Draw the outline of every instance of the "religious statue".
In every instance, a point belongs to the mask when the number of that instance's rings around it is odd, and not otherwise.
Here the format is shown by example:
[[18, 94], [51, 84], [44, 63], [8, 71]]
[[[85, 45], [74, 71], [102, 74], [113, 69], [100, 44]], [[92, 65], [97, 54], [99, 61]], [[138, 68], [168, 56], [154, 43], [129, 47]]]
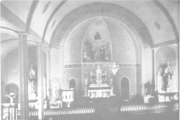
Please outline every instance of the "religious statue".
[[57, 86], [55, 86], [52, 90], [52, 97], [56, 99], [60, 98], [59, 97], [59, 90]]
[[163, 84], [163, 80], [160, 70], [157, 74], [157, 80], [156, 85], [157, 83], [156, 88], [157, 86], [157, 91], [160, 92], [162, 90], [163, 86], [162, 82]]
[[107, 76], [105, 71], [102, 75], [102, 83], [105, 84], [107, 83]]
[[84, 82], [84, 95], [87, 96], [88, 84], [88, 78], [86, 78]]
[[151, 95], [152, 93], [152, 86], [149, 81], [148, 82], [144, 84], [145, 94], [145, 96]]
[[13, 90], [10, 91], [12, 92], [8, 93], [10, 94], [5, 96], [8, 97], [10, 100], [11, 105], [13, 102], [13, 100], [16, 96]]
[[162, 89], [162, 90], [167, 91], [167, 87], [168, 88], [172, 86], [172, 79], [173, 71], [172, 73], [171, 69], [169, 65], [169, 63], [168, 61], [167, 66], [162, 73], [163, 82]]
[[28, 88], [29, 99], [35, 99], [36, 97], [36, 82], [35, 84], [36, 80], [36, 73], [34, 69], [33, 70], [33, 65], [31, 65], [31, 69], [29, 73], [29, 77]]
[[31, 82], [34, 82], [36, 79], [36, 74], [34, 68], [33, 70], [33, 65], [31, 65], [31, 69], [29, 73], [29, 78]]
[[96, 79], [97, 81], [101, 80], [102, 73], [102, 69], [101, 71], [99, 64], [98, 66], [98, 69], [96, 71]]

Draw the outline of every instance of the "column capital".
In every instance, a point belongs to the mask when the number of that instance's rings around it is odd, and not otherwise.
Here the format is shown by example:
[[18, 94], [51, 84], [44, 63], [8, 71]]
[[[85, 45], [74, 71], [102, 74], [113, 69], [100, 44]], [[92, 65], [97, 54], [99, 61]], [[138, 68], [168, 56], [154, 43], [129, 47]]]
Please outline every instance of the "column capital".
[[48, 47], [44, 47], [45, 52], [46, 51], [50, 51], [52, 49]]
[[37, 46], [42, 46], [44, 48], [42, 49], [48, 51], [52, 48], [47, 47], [44, 43], [37, 43]]
[[44, 46], [44, 44], [42, 43], [37, 42], [37, 45], [40, 46]]
[[16, 32], [18, 35], [28, 35], [28, 33], [20, 31]]

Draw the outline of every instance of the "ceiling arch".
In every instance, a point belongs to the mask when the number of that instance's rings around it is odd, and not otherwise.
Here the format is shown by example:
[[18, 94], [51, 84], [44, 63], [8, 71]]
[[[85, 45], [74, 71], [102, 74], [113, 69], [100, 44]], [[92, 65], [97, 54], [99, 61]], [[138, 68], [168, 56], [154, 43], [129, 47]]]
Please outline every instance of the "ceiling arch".
[[[142, 20], [149, 30], [150, 34], [152, 35], [153, 43], [154, 44], [155, 44], [172, 40], [176, 39], [175, 38], [175, 37], [171, 23], [167, 18], [162, 9], [161, 9], [152, 1], [118, 1], [114, 2], [112, 1], [106, 0], [104, 1], [100, 1], [103, 3], [110, 3], [118, 5], [123, 7], [129, 10], [136, 15]], [[72, 11], [84, 5], [90, 4], [95, 2], [97, 1], [84, 1], [78, 2], [68, 1], [62, 6], [61, 6], [55, 14], [50, 22], [48, 27], [47, 28], [45, 39], [48, 42], [46, 43], [50, 43], [51, 38], [54, 31], [59, 22], [61, 22], [64, 17]], [[168, 12], [172, 12], [172, 13], [177, 15], [178, 12], [174, 10], [175, 9], [177, 9], [177, 5], [175, 8], [170, 11]], [[156, 26], [156, 22], [160, 27], [161, 29], [159, 30]], [[52, 25], [52, 24], [54, 24], [53, 28]], [[160, 5], [162, 2], [161, 0]], [[164, 1], [167, 2], [169, 1]], [[158, 14], [153, 14], [156, 13]], [[133, 7], [132, 5], [133, 3]]]
[[[178, 0], [168, 1], [170, 0], [157, 1], [159, 0], [145, 1], [123, 1], [119, 0], [115, 1], [107, 0], [94, 0], [74, 1], [68, 0], [48, 1], [38, 0], [37, 7], [32, 15], [32, 22], [30, 26], [30, 30], [29, 34], [31, 34], [34, 38], [40, 42], [50, 43], [53, 33], [58, 25], [64, 18], [66, 16], [73, 11], [82, 6], [95, 3], [97, 2], [114, 4], [125, 8], [130, 11], [138, 17], [145, 25], [149, 31], [152, 38], [153, 44], [160, 44], [164, 42], [171, 43], [175, 43], [171, 41], [176, 40], [176, 44], [178, 41], [178, 6], [179, 8]], [[7, 21], [19, 29], [23, 31], [26, 27], [27, 21], [31, 7], [33, 4], [33, 0], [27, 1], [1, 1], [2, 14], [1, 18]]]
[[[165, 7], [165, 6], [162, 5], [159, 1], [155, 0], [154, 1], [154, 2], [159, 8], [160, 9], [161, 9], [166, 16], [170, 23], [171, 23], [172, 29], [174, 33], [176, 41], [179, 37], [178, 32], [178, 31], [175, 23], [173, 19], [168, 11]], [[174, 6], [174, 5], [173, 4], [173, 6]], [[167, 8], [168, 8], [168, 7], [167, 6]]]
[[59, 47], [61, 40], [65, 39], [65, 38], [72, 29], [74, 27], [79, 23], [84, 20], [95, 16], [107, 16], [115, 18], [121, 21], [127, 25], [127, 26], [133, 30], [135, 34], [141, 38], [144, 44], [145, 45], [152, 46], [153, 42], [150, 34], [147, 28], [143, 22], [139, 19], [139, 17], [134, 14], [130, 11], [125, 8], [124, 7], [113, 4], [107, 3], [91, 3], [93, 4], [88, 4], [78, 8], [64, 17], [58, 25], [53, 34], [51, 41], [51, 46], [55, 47]]

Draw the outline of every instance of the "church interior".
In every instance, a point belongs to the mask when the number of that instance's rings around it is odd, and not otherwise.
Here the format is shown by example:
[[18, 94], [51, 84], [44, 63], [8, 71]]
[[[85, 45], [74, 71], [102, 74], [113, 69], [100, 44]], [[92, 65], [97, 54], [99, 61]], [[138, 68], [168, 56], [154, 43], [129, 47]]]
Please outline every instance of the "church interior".
[[0, 22], [1, 48], [1, 120], [8, 120], [88, 120], [92, 119], [97, 120], [132, 120], [136, 119], [147, 120], [178, 120], [179, 104], [179, 67], [179, 0], [114, 0], [35, 0], [2, 0], [0, 4], [1, 10]]

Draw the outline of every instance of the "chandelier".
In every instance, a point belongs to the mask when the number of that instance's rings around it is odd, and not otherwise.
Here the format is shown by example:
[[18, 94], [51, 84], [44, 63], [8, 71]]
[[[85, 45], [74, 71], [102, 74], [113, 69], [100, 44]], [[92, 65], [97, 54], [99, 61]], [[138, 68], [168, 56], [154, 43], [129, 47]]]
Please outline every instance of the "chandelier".
[[117, 65], [114, 61], [112, 65], [110, 65], [110, 68], [113, 74], [116, 75], [116, 74], [119, 69], [119, 65]]

